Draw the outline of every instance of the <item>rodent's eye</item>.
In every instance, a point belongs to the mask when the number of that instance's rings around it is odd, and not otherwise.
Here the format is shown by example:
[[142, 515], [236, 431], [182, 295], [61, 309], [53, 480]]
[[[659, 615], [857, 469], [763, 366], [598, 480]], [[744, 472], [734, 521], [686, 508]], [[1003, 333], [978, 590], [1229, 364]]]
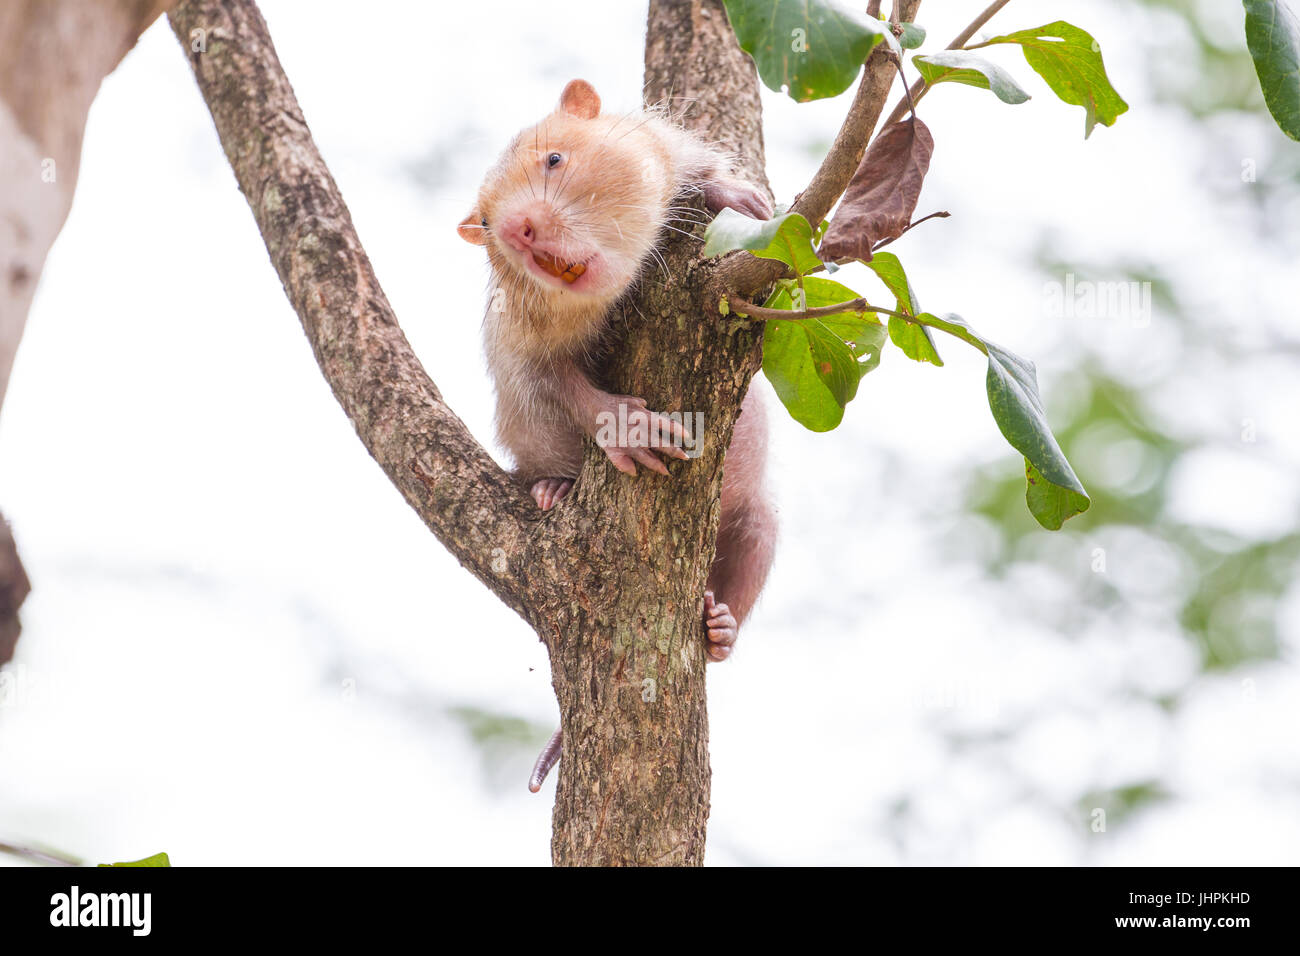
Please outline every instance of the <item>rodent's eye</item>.
[[555, 168], [563, 162], [563, 155], [557, 152], [550, 153], [546, 159], [548, 168]]
[[481, 217], [481, 223], [482, 227], [486, 229], [488, 226], [488, 221], [486, 217]]

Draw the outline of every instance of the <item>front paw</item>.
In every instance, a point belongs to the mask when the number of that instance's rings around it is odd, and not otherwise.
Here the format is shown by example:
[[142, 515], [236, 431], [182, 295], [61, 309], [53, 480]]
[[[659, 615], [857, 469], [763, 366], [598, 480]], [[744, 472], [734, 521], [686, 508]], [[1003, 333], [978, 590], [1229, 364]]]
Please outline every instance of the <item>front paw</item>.
[[687, 436], [682, 422], [648, 409], [644, 400], [631, 396], [610, 396], [606, 406], [597, 414], [594, 438], [616, 469], [626, 474], [636, 475], [638, 463], [655, 472], [665, 476], [669, 474], [661, 456], [684, 460], [690, 457], [683, 446]]
[[765, 193], [752, 184], [741, 180], [724, 179], [707, 182], [702, 189], [708, 208], [715, 213], [719, 212], [724, 208], [731, 208], [755, 219], [764, 220], [772, 218], [773, 208]]

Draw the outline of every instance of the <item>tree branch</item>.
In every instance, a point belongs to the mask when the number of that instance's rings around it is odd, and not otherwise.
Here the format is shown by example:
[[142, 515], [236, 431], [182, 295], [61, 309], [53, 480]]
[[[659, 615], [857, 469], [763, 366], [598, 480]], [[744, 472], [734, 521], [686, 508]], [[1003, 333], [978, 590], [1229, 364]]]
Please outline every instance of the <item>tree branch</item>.
[[[885, 105], [896, 71], [892, 55], [884, 43], [879, 43], [868, 58], [852, 104], [834, 142], [813, 178], [791, 207], [791, 211], [803, 214], [815, 228], [829, 213], [845, 190], [861, 162]], [[760, 290], [788, 273], [783, 264], [775, 260], [760, 259], [746, 253], [733, 253], [720, 264], [718, 278], [720, 293], [735, 292], [747, 296]], [[922, 0], [896, 0], [894, 8], [901, 20], [912, 22]]]
[[953, 40], [947, 49], [958, 49], [965, 45], [977, 31], [981, 28], [997, 13], [1011, 1], [1009, 0], [995, 0], [960, 33]]
[[169, 15], [172, 28], [186, 52], [238, 183], [248, 201], [284, 289], [303, 326], [324, 375], [367, 449], [429, 528], [454, 555], [508, 605], [537, 627], [540, 597], [529, 590], [555, 581], [529, 571], [536, 564], [528, 559], [541, 513], [476, 441], [444, 401], [412, 351], [375, 276], [335, 182], [317, 150], [259, 11], [251, 0], [182, 0]]
[[30, 590], [30, 583], [20, 559], [9, 526], [0, 514], [0, 665], [7, 663], [12, 657], [21, 629], [18, 611]]

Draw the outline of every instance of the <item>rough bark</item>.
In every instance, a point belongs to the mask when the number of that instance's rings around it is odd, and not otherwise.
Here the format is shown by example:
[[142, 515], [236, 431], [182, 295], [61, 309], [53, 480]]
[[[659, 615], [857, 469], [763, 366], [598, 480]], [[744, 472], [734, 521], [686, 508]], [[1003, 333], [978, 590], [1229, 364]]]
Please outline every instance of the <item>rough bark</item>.
[[[724, 452], [750, 379], [760, 362], [759, 332], [754, 326], [725, 322], [705, 304], [712, 264], [699, 261], [700, 240], [678, 236], [662, 248], [667, 268], [650, 270], [637, 295], [615, 317], [622, 337], [607, 372], [612, 391], [643, 396], [654, 409], [704, 413], [706, 447], [699, 459], [669, 464], [671, 479], [644, 474], [632, 481], [616, 472], [590, 444], [576, 491], [580, 513], [599, 534], [574, 539], [592, 563], [566, 607], [557, 608], [557, 630], [549, 638], [554, 684], [561, 708], [565, 744], [554, 811], [553, 858], [557, 864], [699, 864], [703, 860], [710, 785], [701, 600], [714, 551]], [[718, 0], [651, 0], [648, 17], [645, 100], [681, 105], [685, 124], [735, 149], [745, 176], [765, 185], [759, 96], [753, 65], [739, 48]]]
[[[101, 83], [168, 4], [167, 0], [6, 0], [0, 7], [0, 402], [2, 406], [18, 348], [45, 259], [70, 210], [79, 168], [81, 145], [89, 109]], [[0, 518], [0, 665], [10, 659], [19, 631], [17, 612], [30, 586], [7, 526]]]

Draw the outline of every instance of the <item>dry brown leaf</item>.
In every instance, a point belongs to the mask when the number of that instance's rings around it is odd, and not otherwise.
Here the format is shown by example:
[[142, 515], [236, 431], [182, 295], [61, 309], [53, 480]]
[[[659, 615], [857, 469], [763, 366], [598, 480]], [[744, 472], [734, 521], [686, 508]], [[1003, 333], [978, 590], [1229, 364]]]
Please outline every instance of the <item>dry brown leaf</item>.
[[827, 261], [849, 258], [871, 261], [873, 248], [881, 241], [897, 238], [911, 223], [934, 148], [933, 135], [919, 118], [910, 118], [886, 128], [872, 143], [848, 186], [840, 205], [818, 251], [821, 258]]

